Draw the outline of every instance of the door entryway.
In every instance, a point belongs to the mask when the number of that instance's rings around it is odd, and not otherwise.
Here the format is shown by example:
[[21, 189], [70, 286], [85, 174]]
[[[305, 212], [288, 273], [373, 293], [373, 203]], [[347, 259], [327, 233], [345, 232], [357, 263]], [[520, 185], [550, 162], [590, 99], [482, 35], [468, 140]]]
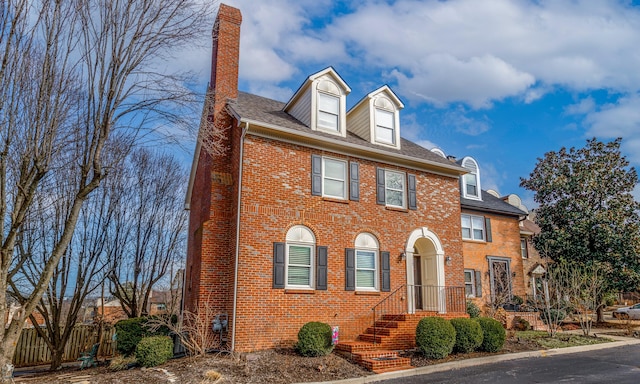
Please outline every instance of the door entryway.
[[437, 236], [426, 228], [421, 228], [413, 231], [409, 238], [406, 252], [407, 256], [407, 281], [408, 309], [409, 313], [415, 313], [415, 311], [436, 311], [442, 313], [446, 311], [446, 304], [444, 298], [444, 252]]

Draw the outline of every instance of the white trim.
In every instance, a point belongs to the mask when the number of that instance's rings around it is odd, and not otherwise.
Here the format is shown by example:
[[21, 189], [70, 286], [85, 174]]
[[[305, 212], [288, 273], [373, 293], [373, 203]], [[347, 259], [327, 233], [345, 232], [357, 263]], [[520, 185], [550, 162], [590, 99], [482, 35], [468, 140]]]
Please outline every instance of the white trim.
[[[406, 209], [407, 208], [408, 190], [407, 176], [406, 172], [399, 171], [387, 169], [384, 169], [385, 175], [385, 206], [390, 207]], [[389, 197], [388, 191], [400, 191], [394, 188], [390, 188], [386, 185], [389, 179], [387, 174], [394, 173], [402, 176], [402, 205], [396, 205], [388, 203], [388, 195]]]
[[[323, 197], [326, 197], [343, 200], [348, 200], [348, 189], [347, 187], [349, 182], [348, 177], [348, 162], [344, 160], [330, 157], [323, 156], [322, 159], [321, 169], [322, 185], [322, 190], [321, 192]], [[325, 193], [326, 180], [341, 181], [337, 179], [325, 176], [325, 161], [327, 160], [342, 163], [343, 167], [343, 180], [342, 178], [343, 185], [342, 196], [338, 196], [332, 195]]]
[[[414, 245], [418, 239], [423, 238], [430, 240], [434, 247], [436, 256], [437, 282], [437, 286], [444, 287], [445, 283], [444, 262], [444, 256], [445, 254], [441, 243], [437, 235], [426, 227], [422, 227], [414, 230], [410, 234], [405, 247], [406, 263], [406, 269], [407, 285], [414, 285], [413, 270], [414, 266], [413, 263]], [[408, 295], [407, 301], [408, 311], [411, 314], [415, 313], [415, 303], [412, 295]], [[441, 313], [446, 313], [446, 302], [440, 294], [438, 306], [438, 311]]]
[[[474, 215], [466, 213], [461, 213], [461, 236], [463, 240], [466, 240], [480, 242], [486, 242], [487, 234], [486, 236], [485, 216]], [[478, 229], [473, 226], [473, 218], [480, 218], [482, 225], [482, 239], [476, 239], [474, 236], [474, 229]], [[464, 215], [469, 217], [470, 228], [469, 226], [470, 237], [464, 237], [464, 229], [468, 227], [462, 227], [462, 219]]]
[[[358, 155], [354, 154], [353, 149], [364, 152], [387, 158], [384, 162], [391, 165], [395, 165], [443, 176], [457, 178], [463, 174], [468, 173], [467, 170], [454, 163], [448, 164], [426, 160], [412, 156], [392, 153], [378, 149], [344, 142], [337, 142], [332, 139], [301, 131], [286, 128], [272, 124], [266, 123], [251, 119], [242, 118], [241, 121], [273, 131], [310, 140], [306, 142], [284, 138], [277, 135], [254, 131], [249, 132], [253, 135], [277, 140], [282, 142], [295, 144], [314, 149], [329, 150], [336, 153], [353, 156], [363, 159], [381, 162], [380, 158], [374, 156]], [[415, 164], [429, 166], [454, 172], [456, 174], [447, 173], [421, 167], [416, 167]], [[392, 159], [405, 160], [407, 164], [391, 162], [388, 159]], [[314, 145], [310, 142], [326, 143], [329, 146], [320, 146]]]
[[[480, 177], [480, 169], [476, 160], [468, 156], [464, 157], [460, 163], [461, 166], [469, 171], [467, 174], [461, 176], [462, 182], [462, 186], [463, 196], [468, 199], [477, 200], [482, 200], [482, 193]], [[472, 175], [475, 177], [476, 187], [476, 196], [468, 194], [467, 189], [467, 184], [465, 178], [470, 175]], [[475, 173], [473, 169], [467, 168], [464, 164], [467, 162], [472, 162], [475, 167]]]
[[[237, 310], [238, 282], [239, 256], [240, 230], [241, 217], [242, 187], [243, 163], [243, 155], [244, 139], [250, 125], [246, 123], [242, 130], [242, 133], [240, 139], [239, 160], [238, 183], [237, 221], [236, 226], [236, 238], [234, 284], [233, 308], [232, 311], [232, 324], [231, 347], [232, 352], [235, 346], [236, 316]], [[186, 269], [185, 274], [186, 276]]]

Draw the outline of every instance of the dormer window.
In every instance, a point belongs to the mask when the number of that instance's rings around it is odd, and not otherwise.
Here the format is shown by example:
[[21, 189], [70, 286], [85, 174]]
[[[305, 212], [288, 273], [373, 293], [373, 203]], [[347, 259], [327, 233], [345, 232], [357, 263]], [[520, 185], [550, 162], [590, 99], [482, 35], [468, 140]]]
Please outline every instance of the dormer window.
[[346, 125], [346, 97], [351, 91], [347, 84], [343, 81], [333, 68], [329, 67], [308, 77], [307, 79], [284, 107], [283, 111], [287, 113], [308, 127], [311, 131], [318, 131], [344, 137], [347, 135]]
[[385, 85], [367, 95], [350, 110], [347, 115], [347, 128], [350, 132], [372, 144], [385, 147], [390, 147], [399, 150], [401, 149], [400, 120], [399, 113], [405, 107], [402, 103], [389, 87]]
[[339, 131], [339, 119], [340, 101], [339, 97], [322, 92], [318, 92], [318, 111], [317, 124], [319, 128], [334, 131]]
[[394, 114], [395, 113], [377, 108], [375, 110], [375, 141], [378, 142], [388, 144], [395, 145], [395, 133]]
[[479, 170], [478, 166], [474, 159], [467, 157], [462, 162], [462, 166], [470, 172], [462, 176], [463, 195], [465, 198], [481, 200], [481, 192]]

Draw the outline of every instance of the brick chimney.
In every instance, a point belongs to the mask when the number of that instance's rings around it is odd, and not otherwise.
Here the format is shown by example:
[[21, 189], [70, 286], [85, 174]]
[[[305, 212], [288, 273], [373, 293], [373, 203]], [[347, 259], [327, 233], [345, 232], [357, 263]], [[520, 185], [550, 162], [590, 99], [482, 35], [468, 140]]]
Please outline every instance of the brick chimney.
[[238, 95], [238, 76], [239, 62], [240, 28], [242, 18], [240, 10], [224, 4], [220, 4], [218, 14], [213, 29], [212, 65], [211, 72], [211, 77], [209, 86], [215, 93], [215, 113], [217, 114], [229, 98], [235, 99]]

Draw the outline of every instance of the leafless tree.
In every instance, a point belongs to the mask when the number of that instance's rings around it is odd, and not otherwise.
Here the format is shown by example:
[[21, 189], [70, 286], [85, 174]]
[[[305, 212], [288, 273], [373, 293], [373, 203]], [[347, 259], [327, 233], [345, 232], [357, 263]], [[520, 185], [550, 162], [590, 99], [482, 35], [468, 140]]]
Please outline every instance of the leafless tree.
[[[82, 208], [72, 240], [55, 268], [47, 288], [36, 309], [44, 319], [44, 328], [38, 327], [33, 313], [30, 317], [40, 337], [42, 337], [51, 352], [51, 371], [61, 366], [65, 348], [69, 339], [89, 296], [96, 293], [104, 281], [109, 260], [108, 238], [111, 234], [114, 213], [122, 197], [113, 192], [112, 184], [117, 183], [119, 172], [114, 170], [111, 177], [106, 179], [101, 185], [88, 199]], [[23, 278], [18, 281], [12, 281], [10, 293], [19, 303], [24, 304], [27, 299], [26, 293], [34, 290], [44, 266], [64, 227], [64, 220], [68, 215], [68, 210], [73, 198], [73, 190], [69, 181], [70, 174], [53, 170], [51, 174], [53, 179], [52, 187], [38, 195], [32, 217], [19, 239], [17, 251], [23, 263], [19, 275]]]
[[186, 172], [173, 157], [142, 149], [133, 153], [126, 166], [128, 178], [123, 182], [124, 198], [120, 204], [118, 218], [111, 241], [119, 251], [112, 256], [109, 277], [111, 285], [111, 294], [119, 300], [127, 316], [136, 317], [146, 314], [152, 289], [159, 283], [181, 258], [185, 240], [186, 214], [181, 205], [185, 194]]
[[594, 315], [602, 304], [600, 300], [606, 288], [606, 276], [605, 265], [597, 262], [586, 265], [575, 265], [568, 267], [567, 295], [569, 300], [583, 331], [584, 335], [589, 335], [592, 327]]
[[185, 76], [164, 73], [158, 69], [160, 60], [205, 34], [208, 24], [209, 6], [195, 0], [4, 0], [0, 7], [0, 155], [0, 290], [6, 291], [17, 278], [28, 254], [17, 251], [17, 243], [37, 207], [37, 196], [46, 190], [55, 166], [72, 175], [69, 186], [73, 199], [68, 204], [61, 228], [42, 265], [41, 273], [34, 281], [34, 290], [25, 293], [22, 308], [7, 319], [7, 298], [0, 294], [0, 365], [4, 370], [9, 367], [23, 323], [41, 301], [59, 262], [66, 254], [85, 202], [110, 171], [117, 153], [124, 155], [137, 139], [149, 136], [153, 127], [179, 125], [185, 121], [181, 117], [195, 100], [192, 92], [184, 86]]

